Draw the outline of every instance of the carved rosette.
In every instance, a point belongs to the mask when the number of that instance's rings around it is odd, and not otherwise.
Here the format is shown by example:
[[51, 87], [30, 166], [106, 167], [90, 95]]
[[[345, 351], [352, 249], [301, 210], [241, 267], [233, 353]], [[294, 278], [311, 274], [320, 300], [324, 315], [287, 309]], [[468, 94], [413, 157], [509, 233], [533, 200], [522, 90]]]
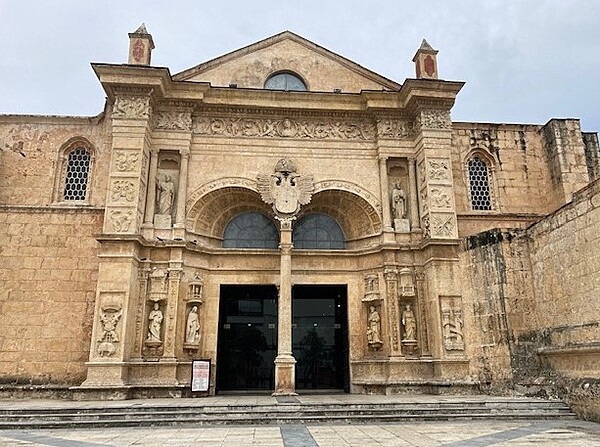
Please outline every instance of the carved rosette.
[[454, 201], [451, 159], [443, 157], [427, 157], [418, 163], [421, 223], [424, 233], [424, 237], [434, 239], [457, 239], [458, 235]]
[[360, 140], [364, 141], [374, 140], [376, 133], [376, 128], [373, 123], [356, 120], [340, 119], [325, 120], [321, 119], [298, 119], [286, 118], [280, 119], [258, 118], [246, 118], [206, 117], [196, 116], [193, 120], [192, 132], [199, 135], [233, 137], [237, 138], [244, 137], [279, 138], [316, 139]]

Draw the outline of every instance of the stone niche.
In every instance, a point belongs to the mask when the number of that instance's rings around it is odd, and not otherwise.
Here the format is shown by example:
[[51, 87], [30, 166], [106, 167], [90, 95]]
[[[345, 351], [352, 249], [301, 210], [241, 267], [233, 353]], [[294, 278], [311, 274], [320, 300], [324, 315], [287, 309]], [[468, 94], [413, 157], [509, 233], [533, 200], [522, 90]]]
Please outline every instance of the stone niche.
[[409, 208], [410, 194], [407, 159], [393, 158], [388, 161], [388, 184], [391, 213], [394, 230], [398, 233], [406, 233], [410, 232]]
[[173, 220], [173, 216], [175, 216], [177, 199], [176, 196], [179, 184], [179, 176], [180, 156], [178, 151], [160, 150], [158, 160], [158, 167], [156, 177], [156, 203], [154, 221], [155, 227], [159, 229], [168, 229], [172, 227]]

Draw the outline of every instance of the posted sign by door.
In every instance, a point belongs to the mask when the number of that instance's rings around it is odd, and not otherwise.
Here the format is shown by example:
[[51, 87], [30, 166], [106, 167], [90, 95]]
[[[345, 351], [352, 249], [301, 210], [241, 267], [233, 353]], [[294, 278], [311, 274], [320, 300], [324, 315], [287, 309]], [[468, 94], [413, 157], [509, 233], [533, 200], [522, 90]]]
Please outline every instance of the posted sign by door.
[[208, 393], [210, 385], [210, 374], [211, 364], [210, 360], [192, 360], [192, 368], [191, 389], [192, 393]]

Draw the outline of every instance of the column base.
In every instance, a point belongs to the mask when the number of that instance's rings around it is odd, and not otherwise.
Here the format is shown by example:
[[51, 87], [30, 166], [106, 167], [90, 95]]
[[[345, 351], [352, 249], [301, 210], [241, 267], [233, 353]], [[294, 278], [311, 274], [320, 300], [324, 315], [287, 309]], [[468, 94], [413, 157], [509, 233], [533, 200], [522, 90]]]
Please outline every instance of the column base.
[[295, 391], [295, 369], [296, 359], [290, 354], [279, 354], [274, 361], [275, 365], [275, 389], [272, 395], [275, 396], [298, 395]]

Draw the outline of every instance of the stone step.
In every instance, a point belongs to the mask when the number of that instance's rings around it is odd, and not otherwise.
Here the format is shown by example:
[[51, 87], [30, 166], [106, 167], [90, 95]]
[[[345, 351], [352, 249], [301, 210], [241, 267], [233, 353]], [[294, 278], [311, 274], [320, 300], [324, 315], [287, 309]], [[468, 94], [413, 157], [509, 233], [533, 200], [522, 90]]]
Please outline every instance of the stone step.
[[576, 418], [567, 405], [560, 401], [496, 400], [472, 402], [465, 401], [362, 404], [322, 404], [236, 405], [186, 405], [178, 402], [173, 405], [114, 406], [110, 405], [78, 408], [17, 408], [0, 410], [0, 429], [45, 428], [112, 427], [167, 425], [223, 425], [227, 424], [244, 425], [304, 424], [335, 423], [378, 423], [422, 420], [427, 421], [457, 419], [540, 419]]

